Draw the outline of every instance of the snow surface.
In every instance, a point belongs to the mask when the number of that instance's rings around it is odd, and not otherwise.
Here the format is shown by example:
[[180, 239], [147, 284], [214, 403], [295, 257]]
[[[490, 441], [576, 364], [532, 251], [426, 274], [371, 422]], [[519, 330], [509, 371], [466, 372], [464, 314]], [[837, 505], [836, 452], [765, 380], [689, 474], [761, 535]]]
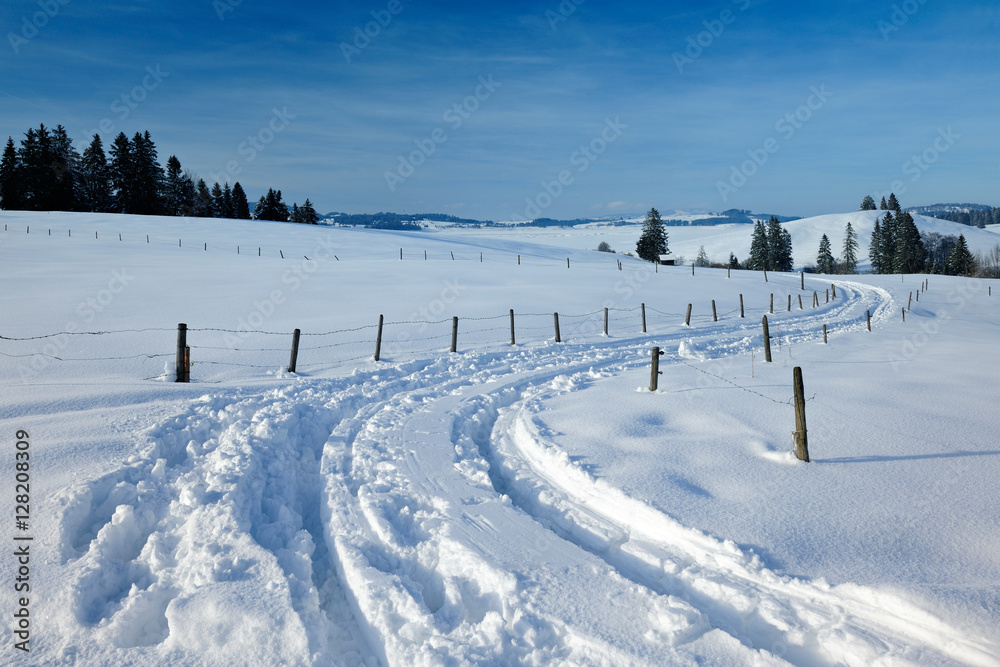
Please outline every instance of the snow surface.
[[[389, 232], [232, 221], [4, 212], [0, 241], [2, 429], [29, 431], [31, 444], [32, 652], [25, 657], [13, 648], [13, 616], [4, 613], [4, 663], [153, 665], [736, 664], [1000, 664], [1000, 520], [997, 382], [1000, 282], [949, 278], [917, 276], [826, 276], [778, 274], [652, 266], [631, 258], [589, 251], [607, 230]], [[811, 464], [791, 455], [791, 374], [797, 364], [805, 374]], [[788, 223], [796, 243], [854, 220], [863, 239], [863, 213]], [[172, 383], [177, 322], [188, 324], [192, 383]], [[733, 228], [698, 228], [688, 242], [721, 248], [736, 238]], [[664, 348], [658, 392], [648, 390], [650, 346]], [[303, 330], [296, 374], [286, 371], [293, 328]], [[762, 315], [770, 316], [774, 363], [763, 362]], [[378, 315], [385, 319], [381, 363], [373, 360]], [[458, 353], [448, 353], [453, 316], [459, 316]], [[0, 576], [13, 582], [16, 563], [0, 558]], [[562, 343], [554, 343], [553, 312], [560, 312]], [[517, 345], [510, 345], [509, 308], [515, 311]]]

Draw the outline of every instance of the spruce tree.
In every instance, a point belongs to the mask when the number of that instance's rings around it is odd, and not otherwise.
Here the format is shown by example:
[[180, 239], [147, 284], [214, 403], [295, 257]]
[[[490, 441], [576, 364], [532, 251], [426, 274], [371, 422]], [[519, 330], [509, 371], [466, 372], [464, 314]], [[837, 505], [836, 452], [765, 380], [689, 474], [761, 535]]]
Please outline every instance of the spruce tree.
[[124, 132], [120, 132], [114, 140], [109, 150], [110, 157], [109, 172], [109, 178], [111, 185], [112, 198], [111, 211], [117, 213], [133, 213], [132, 206], [135, 199], [134, 192], [137, 176], [133, 157], [132, 146]]
[[52, 133], [52, 145], [53, 161], [50, 167], [52, 182], [50, 192], [50, 198], [48, 210], [73, 211], [81, 209], [80, 202], [82, 195], [80, 168], [80, 155], [73, 146], [66, 130], [62, 125], [58, 125]]
[[866, 195], [861, 203], [860, 210], [864, 211], [869, 210], [876, 210], [876, 205], [873, 199], [870, 195]]
[[647, 261], [658, 262], [661, 255], [671, 254], [668, 247], [668, 236], [659, 213], [655, 208], [651, 208], [646, 217], [641, 234], [636, 246], [637, 255]]
[[848, 222], [845, 229], [845, 238], [842, 253], [842, 259], [843, 273], [852, 274], [856, 273], [857, 265], [857, 254], [859, 245], [856, 239], [856, 234], [851, 223], [852, 222]]
[[209, 189], [203, 178], [197, 181], [194, 206], [194, 215], [197, 217], [203, 217], [208, 218], [217, 217], [214, 207], [214, 202]]
[[132, 193], [132, 212], [145, 215], [154, 215], [162, 212], [163, 206], [160, 195], [163, 189], [163, 169], [158, 163], [156, 147], [148, 131], [144, 133], [136, 133], [132, 142], [132, 148], [136, 180]]
[[737, 258], [732, 251], [729, 256], [727, 267], [730, 269], [741, 269], [740, 264]]
[[100, 134], [95, 133], [91, 143], [83, 154], [80, 168], [81, 174], [82, 202], [86, 210], [93, 212], [110, 212], [113, 206], [111, 185], [109, 169]]
[[907, 212], [901, 212], [896, 219], [896, 236], [895, 253], [893, 263], [893, 272], [898, 273], [918, 273], [924, 269], [926, 260], [926, 252], [920, 234], [911, 215]]
[[888, 210], [888, 206], [885, 197], [883, 196], [880, 203], [879, 209], [885, 211], [883, 210]]
[[221, 186], [218, 182], [215, 182], [211, 189], [211, 194], [215, 216], [221, 218], [225, 217], [225, 205], [223, 192]]
[[974, 258], [969, 249], [963, 234], [959, 236], [954, 248], [949, 256], [945, 271], [948, 275], [957, 276], [970, 276], [974, 274], [976, 269], [976, 263]]
[[766, 270], [768, 268], [768, 242], [767, 233], [763, 221], [757, 220], [754, 225], [751, 244], [750, 253], [746, 263], [746, 268], [752, 270]]
[[698, 253], [695, 262], [694, 261], [695, 266], [704, 267], [710, 266], [710, 262], [704, 247], [704, 245], [700, 245]]
[[223, 187], [223, 208], [221, 217], [228, 219], [233, 219], [236, 217], [232, 192], [227, 181]]
[[894, 211], [898, 214], [902, 211], [899, 203], [894, 193], [890, 193], [890, 196], [887, 205], [888, 209]]
[[892, 212], [888, 210], [882, 222], [882, 228], [880, 252], [882, 260], [882, 270], [879, 272], [885, 274], [893, 273], [896, 251], [896, 219], [892, 216]]
[[819, 245], [819, 249], [817, 257], [817, 268], [820, 273], [826, 274], [830, 274], [834, 273], [835, 265], [835, 261], [831, 249], [831, 244], [827, 235], [823, 234]]
[[251, 219], [248, 201], [244, 190], [239, 182], [235, 182], [232, 191], [234, 214], [235, 219]]
[[9, 137], [3, 153], [2, 161], [0, 161], [0, 208], [7, 210], [16, 210], [22, 207], [22, 189], [19, 157], [12, 137]]
[[163, 202], [165, 214], [175, 216], [183, 215], [183, 206], [184, 190], [183, 181], [184, 177], [179, 159], [175, 155], [171, 155], [168, 159], [166, 165], [166, 172], [164, 180]]
[[302, 218], [302, 222], [306, 224], [318, 224], [319, 220], [319, 216], [308, 197], [300, 210], [300, 214]]
[[869, 256], [872, 267], [872, 272], [876, 274], [880, 274], [884, 273], [884, 259], [882, 253], [883, 242], [882, 238], [883, 234], [879, 218], [876, 218], [869, 246]]
[[289, 218], [289, 222], [296, 223], [301, 223], [302, 221], [300, 214], [300, 210], [296, 203], [293, 202], [293, 206]]

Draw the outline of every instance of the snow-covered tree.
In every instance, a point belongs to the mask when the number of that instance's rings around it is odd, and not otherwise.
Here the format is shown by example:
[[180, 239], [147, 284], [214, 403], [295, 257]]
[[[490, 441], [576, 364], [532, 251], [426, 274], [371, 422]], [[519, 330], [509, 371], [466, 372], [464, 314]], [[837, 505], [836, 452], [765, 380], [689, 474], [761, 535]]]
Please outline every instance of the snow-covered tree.
[[[843, 273], [852, 274], [856, 273], [857, 265], [857, 254], [859, 247], [856, 237], [856, 233], [853, 228], [851, 222], [848, 222], [845, 229], [845, 238], [842, 253], [842, 261]], [[872, 209], [874, 209], [874, 202], [872, 202]]]
[[864, 211], [867, 210], [876, 210], [876, 205], [873, 198], [869, 195], [866, 195], [861, 203], [860, 210]]
[[642, 259], [653, 262], [659, 261], [659, 257], [670, 253], [668, 246], [668, 236], [660, 215], [656, 208], [651, 208], [646, 217], [641, 234], [636, 246], [637, 255]]
[[820, 273], [829, 274], [834, 273], [835, 265], [835, 261], [831, 249], [831, 244], [827, 235], [823, 234], [819, 245], [819, 249], [817, 257], [817, 268]]

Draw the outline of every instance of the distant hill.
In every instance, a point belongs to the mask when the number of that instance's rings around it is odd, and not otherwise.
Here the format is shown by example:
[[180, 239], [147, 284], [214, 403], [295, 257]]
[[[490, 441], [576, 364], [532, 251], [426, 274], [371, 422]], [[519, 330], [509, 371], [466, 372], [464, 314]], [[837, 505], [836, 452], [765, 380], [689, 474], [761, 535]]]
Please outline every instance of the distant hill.
[[947, 220], [974, 227], [984, 228], [989, 225], [1000, 224], [1000, 208], [994, 208], [987, 205], [967, 203], [963, 204], [936, 204], [928, 206], [914, 207], [905, 210], [931, 217]]
[[408, 230], [418, 231], [424, 227], [419, 223], [430, 222], [438, 222], [452, 225], [485, 226], [492, 226], [494, 222], [460, 218], [445, 214], [400, 214], [388, 212], [382, 212], [371, 214], [352, 214], [336, 212], [332, 212], [320, 217], [319, 224], [354, 226], [377, 229]]

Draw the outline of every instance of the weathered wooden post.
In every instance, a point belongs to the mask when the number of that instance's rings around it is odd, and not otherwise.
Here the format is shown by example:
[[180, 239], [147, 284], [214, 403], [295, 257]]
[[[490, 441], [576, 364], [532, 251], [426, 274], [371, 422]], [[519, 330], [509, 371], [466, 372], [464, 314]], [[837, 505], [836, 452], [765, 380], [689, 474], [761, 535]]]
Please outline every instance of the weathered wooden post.
[[560, 330], [559, 325], [559, 319], [558, 312], [555, 312], [554, 315], [555, 337], [555, 342], [557, 343], [561, 342]]
[[919, 302], [919, 297], [920, 293], [919, 289], [916, 294], [916, 301]]
[[793, 370], [794, 398], [796, 429], [794, 433], [794, 438], [796, 446], [796, 454], [798, 459], [805, 462], [809, 462], [807, 431], [805, 408], [805, 401], [802, 372], [801, 367], [796, 366]]
[[510, 317], [510, 321], [511, 345], [515, 345], [515, 321], [514, 310], [510, 309], [509, 313]]
[[836, 288], [835, 284], [831, 284], [832, 295], [833, 299], [836, 299]]
[[823, 338], [824, 344], [828, 344], [827, 337], [827, 326], [825, 323], [823, 326]]
[[380, 313], [377, 332], [376, 349], [374, 358], [377, 363], [380, 359], [380, 354], [382, 342], [384, 316]]
[[768, 320], [766, 315], [764, 315], [762, 321], [764, 345], [765, 357], [765, 362], [772, 362], [769, 329]]
[[826, 303], [829, 303], [830, 299], [830, 291], [828, 287], [826, 290]]
[[452, 326], [451, 349], [449, 350], [453, 353], [457, 352], [457, 346], [458, 324], [458, 317], [454, 315], [453, 319]]
[[450, 251], [451, 258], [454, 262], [455, 260], [455, 259], [453, 251]]
[[427, 252], [425, 249], [424, 254], [425, 262], [427, 259]]
[[739, 295], [740, 305], [740, 317], [744, 319], [744, 302], [743, 295], [741, 294]]
[[870, 310], [866, 310], [867, 329], [870, 333], [871, 331], [871, 319]]
[[645, 333], [647, 332], [646, 315], [646, 311], [645, 304], [644, 301], [641, 305], [642, 325], [642, 332]]
[[770, 294], [770, 298], [769, 313], [773, 315], [774, 309], [774, 297], [773, 293]]
[[818, 292], [814, 291], [813, 298], [813, 308], [814, 308], [818, 307], [819, 303], [818, 298]]
[[694, 276], [695, 274], [695, 265], [696, 264], [692, 263], [691, 275]]
[[658, 375], [660, 374], [659, 367], [659, 358], [664, 352], [658, 347], [652, 347], [652, 361], [651, 374], [650, 391], [654, 392], [657, 391], [658, 385]]
[[518, 265], [522, 264], [521, 263], [521, 257], [519, 253], [518, 255]]
[[907, 309], [910, 309], [912, 302], [913, 297], [913, 293], [914, 292], [910, 291], [908, 300]]
[[902, 316], [902, 322], [905, 323], [906, 319], [906, 310], [905, 308], [901, 308]]
[[731, 278], [731, 267], [727, 267], [727, 279]]
[[604, 335], [607, 336], [609, 335], [609, 308], [605, 306], [604, 311]]
[[403, 250], [404, 249], [400, 248], [400, 260], [404, 259], [403, 258]]
[[187, 382], [185, 371], [185, 356], [187, 327], [186, 323], [179, 323], [178, 326], [175, 367], [176, 382]]
[[769, 282], [766, 269], [763, 270], [765, 281], [765, 282]]
[[713, 322], [717, 322], [718, 321], [717, 314], [716, 303], [714, 299], [712, 301]]
[[288, 368], [288, 372], [295, 373], [296, 371], [297, 356], [298, 352], [300, 335], [300, 329], [295, 329], [293, 332], [293, 336], [290, 360]]
[[798, 299], [799, 309], [802, 310], [803, 310], [803, 306], [801, 294], [799, 296], [798, 294]]
[[689, 303], [687, 307], [686, 317], [685, 320], [685, 324], [686, 326], [690, 326], [690, 320], [692, 308], [692, 304]]
[[792, 299], [792, 298], [790, 294], [788, 296], [788, 302], [787, 309], [789, 313], [791, 311]]
[[804, 272], [800, 272], [800, 289], [804, 291]]
[[567, 258], [567, 268], [570, 268], [570, 258]]

